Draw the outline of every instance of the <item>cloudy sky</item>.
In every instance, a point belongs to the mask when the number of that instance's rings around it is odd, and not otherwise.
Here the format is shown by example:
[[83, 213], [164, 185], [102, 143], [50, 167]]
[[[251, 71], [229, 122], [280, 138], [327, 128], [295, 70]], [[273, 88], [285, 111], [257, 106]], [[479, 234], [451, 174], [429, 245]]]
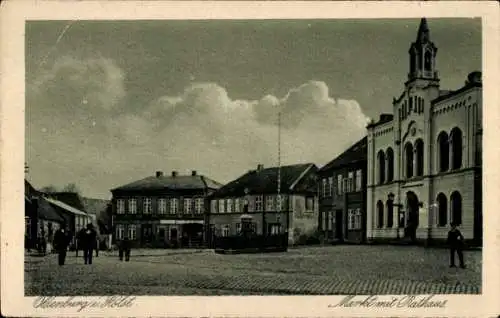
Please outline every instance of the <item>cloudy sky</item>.
[[[419, 19], [400, 20], [190, 21], [43, 21], [26, 23], [26, 161], [30, 167], [28, 178], [37, 187], [52, 185], [61, 187], [68, 183], [76, 183], [85, 196], [109, 199], [109, 189], [153, 174], [157, 170], [186, 172], [196, 170], [220, 182], [227, 182], [261, 163], [268, 167], [277, 163], [277, 110], [282, 110], [282, 163], [312, 162], [322, 166], [364, 135], [367, 118], [377, 118], [381, 112], [392, 112], [392, 98], [401, 93], [408, 69], [408, 49], [418, 30]], [[438, 47], [437, 65], [443, 89], [460, 88], [470, 70], [481, 70], [481, 22], [476, 19], [429, 19], [431, 38]]]

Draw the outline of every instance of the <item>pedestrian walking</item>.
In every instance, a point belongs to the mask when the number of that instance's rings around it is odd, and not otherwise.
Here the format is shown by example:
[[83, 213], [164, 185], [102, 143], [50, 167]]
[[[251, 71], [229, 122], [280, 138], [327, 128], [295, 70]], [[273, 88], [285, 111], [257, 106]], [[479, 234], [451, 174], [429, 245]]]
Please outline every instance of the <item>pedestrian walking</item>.
[[127, 261], [127, 263], [130, 259], [131, 245], [130, 239], [129, 241], [128, 237], [125, 237], [119, 244], [119, 258], [122, 262], [125, 255], [125, 261]]
[[60, 229], [57, 230], [54, 236], [54, 247], [56, 250], [58, 254], [58, 264], [61, 266], [65, 264], [66, 254], [69, 243], [71, 238], [65, 224], [62, 224]]
[[95, 246], [96, 257], [100, 256], [99, 255], [100, 243], [99, 235], [96, 235]]
[[90, 223], [89, 223], [86, 228], [86, 229], [82, 235], [81, 240], [81, 246], [83, 250], [85, 264], [92, 264], [93, 248], [94, 250], [96, 239], [97, 234], [93, 227], [94, 226]]
[[464, 238], [462, 234], [458, 229], [456, 223], [451, 223], [451, 228], [448, 234], [447, 242], [449, 246], [450, 250], [450, 268], [455, 267], [455, 251], [458, 255], [459, 261], [461, 268], [466, 268], [464, 261], [463, 251], [464, 247]]
[[84, 235], [86, 229], [84, 228], [83, 228], [79, 230], [76, 236], [75, 243], [76, 258], [77, 256], [78, 258], [78, 252], [81, 248], [82, 244], [82, 239]]

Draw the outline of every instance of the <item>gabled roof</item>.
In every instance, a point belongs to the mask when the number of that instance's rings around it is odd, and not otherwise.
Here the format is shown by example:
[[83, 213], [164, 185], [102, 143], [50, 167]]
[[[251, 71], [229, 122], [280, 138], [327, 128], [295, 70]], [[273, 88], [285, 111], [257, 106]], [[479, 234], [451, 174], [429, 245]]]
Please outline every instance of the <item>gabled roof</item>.
[[39, 197], [38, 200], [38, 217], [41, 219], [47, 220], [49, 221], [64, 222], [65, 220], [62, 216], [58, 214], [54, 208], [51, 205], [48, 200], [47, 200], [43, 197]]
[[361, 161], [367, 161], [367, 138], [366, 136], [360, 140], [353, 145], [344, 152], [328, 163], [318, 171], [321, 172], [332, 169], [344, 166], [353, 163]]
[[64, 203], [76, 209], [84, 211], [85, 209], [81, 198], [79, 194], [75, 192], [62, 191], [60, 192], [50, 192], [44, 193], [51, 198]]
[[45, 200], [57, 207], [58, 207], [76, 215], [88, 216], [87, 215], [87, 213], [58, 200], [56, 200], [52, 198], [46, 197]]
[[215, 181], [202, 175], [177, 175], [175, 176], [150, 176], [140, 180], [112, 189], [111, 192], [117, 191], [158, 190], [168, 189], [173, 190], [189, 190], [218, 189], [223, 185]]
[[[245, 195], [245, 189], [248, 189], [248, 194], [264, 194], [277, 193], [278, 177], [278, 167], [273, 167], [260, 170], [253, 170], [230, 182], [215, 192], [211, 197], [240, 197]], [[303, 191], [315, 191], [315, 186], [311, 190], [308, 184], [305, 188], [301, 181], [311, 172], [317, 172], [317, 167], [312, 163], [306, 163], [304, 164], [289, 165], [280, 167], [281, 183], [281, 193], [293, 193]]]

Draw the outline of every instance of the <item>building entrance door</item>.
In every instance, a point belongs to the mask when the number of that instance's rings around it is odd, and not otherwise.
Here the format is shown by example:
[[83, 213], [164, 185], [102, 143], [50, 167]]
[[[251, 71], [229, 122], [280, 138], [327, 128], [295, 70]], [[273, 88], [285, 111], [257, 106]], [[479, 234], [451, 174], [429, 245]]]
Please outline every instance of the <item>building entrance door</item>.
[[406, 236], [410, 238], [412, 241], [416, 241], [416, 232], [419, 225], [419, 211], [420, 205], [419, 200], [417, 196], [413, 191], [408, 191], [406, 197], [406, 210], [408, 211], [407, 216], [408, 216], [406, 228]]
[[335, 213], [335, 238], [339, 240], [339, 241], [343, 241], [344, 236], [343, 229], [343, 210], [336, 210]]

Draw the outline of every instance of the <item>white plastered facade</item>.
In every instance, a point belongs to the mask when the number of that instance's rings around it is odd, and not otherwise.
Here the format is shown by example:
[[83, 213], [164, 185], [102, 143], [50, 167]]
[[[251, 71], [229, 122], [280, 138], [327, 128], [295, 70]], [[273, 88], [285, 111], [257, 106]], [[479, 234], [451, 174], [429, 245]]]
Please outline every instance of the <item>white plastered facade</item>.
[[[422, 19], [417, 40], [410, 48], [410, 70], [409, 77], [402, 95], [393, 101], [393, 116], [384, 114], [379, 122], [368, 126], [367, 219], [367, 240], [403, 238], [405, 231], [415, 214], [409, 215], [410, 210], [416, 211], [414, 206], [410, 207], [408, 196], [416, 197], [419, 203], [415, 233], [416, 239], [445, 239], [451, 222], [458, 222], [466, 239], [477, 239], [481, 234], [482, 211], [480, 211], [481, 190], [480, 188], [481, 178], [482, 106], [482, 92], [480, 72], [470, 73], [465, 86], [455, 91], [440, 91], [438, 75], [435, 69], [435, 59], [437, 50], [429, 38], [429, 33], [425, 19]], [[394, 196], [392, 214], [388, 201], [389, 193]], [[393, 153], [393, 161], [389, 159], [389, 148]], [[442, 143], [440, 138], [447, 141], [448, 148]], [[417, 142], [424, 146], [417, 148]], [[384, 160], [380, 160], [382, 152]]]

